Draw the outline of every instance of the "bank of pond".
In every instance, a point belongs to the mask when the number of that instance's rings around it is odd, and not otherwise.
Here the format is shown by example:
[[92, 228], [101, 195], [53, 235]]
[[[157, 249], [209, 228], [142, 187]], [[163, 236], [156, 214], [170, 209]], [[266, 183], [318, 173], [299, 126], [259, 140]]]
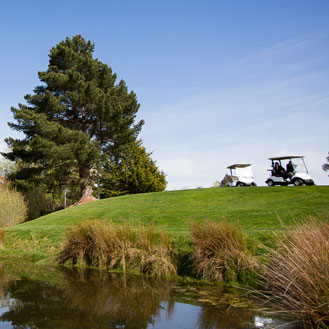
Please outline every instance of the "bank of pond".
[[[218, 307], [222, 311], [227, 308], [236, 311], [232, 316], [239, 318], [240, 307], [244, 308], [243, 314], [253, 308], [241, 296], [251, 295], [275, 310], [275, 318], [287, 321], [296, 327], [301, 326], [308, 328], [329, 328], [329, 221], [308, 218], [292, 227], [286, 227], [284, 232], [271, 243], [271, 247], [263, 245], [258, 248], [256, 252], [250, 248], [240, 227], [226, 221], [215, 221], [207, 220], [192, 223], [190, 227], [190, 243], [188, 251], [179, 250], [164, 231], [158, 230], [151, 224], [133, 229], [127, 220], [119, 224], [108, 223], [94, 220], [81, 223], [69, 229], [60, 245], [60, 250], [46, 260], [49, 266], [65, 266], [62, 271], [70, 271], [67, 266], [82, 268], [99, 268], [108, 276], [110, 271], [121, 272], [122, 283], [126, 288], [127, 284], [124, 278], [129, 274], [135, 273], [142, 280], [143, 275], [153, 282], [163, 282], [164, 286], [179, 282], [179, 291], [187, 290], [190, 294], [196, 285], [191, 280], [201, 279], [201, 282], [208, 282], [211, 293], [204, 294], [203, 290], [195, 292], [191, 304], [202, 301], [216, 309], [215, 313], [210, 310], [210, 318], [201, 318], [196, 322], [205, 324], [199, 328], [220, 328], [216, 314]], [[255, 318], [249, 319], [240, 324], [234, 324], [231, 328], [252, 328], [257, 327]], [[229, 285], [240, 286], [238, 299], [225, 295]], [[168, 296], [177, 290], [166, 287], [170, 294], [162, 293], [158, 296]], [[216, 318], [215, 322], [206, 325], [212, 315]], [[271, 318], [266, 325], [269, 329], [275, 321]], [[170, 302], [166, 300], [157, 304], [166, 303], [170, 314]], [[198, 328], [189, 325], [176, 328]], [[190, 312], [191, 306], [181, 312]], [[146, 324], [137, 328], [148, 328]], [[122, 328], [136, 328], [131, 325]], [[160, 328], [174, 328], [166, 325]], [[104, 295], [104, 305], [108, 302]], [[185, 282], [181, 281], [185, 275]], [[188, 282], [186, 275], [190, 277]]]

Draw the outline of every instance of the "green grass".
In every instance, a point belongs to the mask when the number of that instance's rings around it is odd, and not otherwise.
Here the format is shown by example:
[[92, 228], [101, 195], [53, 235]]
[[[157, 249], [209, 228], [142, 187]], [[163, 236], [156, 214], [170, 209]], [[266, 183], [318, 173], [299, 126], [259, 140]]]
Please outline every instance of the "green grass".
[[161, 226], [172, 238], [177, 247], [183, 249], [189, 246], [189, 224], [193, 221], [201, 221], [205, 219], [216, 220], [225, 220], [240, 224], [249, 241], [250, 245], [256, 245], [260, 242], [270, 243], [274, 232], [283, 230], [279, 217], [287, 226], [294, 225], [294, 221], [310, 216], [318, 216], [328, 219], [329, 215], [329, 186], [303, 186], [301, 187], [270, 187], [216, 188], [163, 192], [123, 196], [114, 198], [106, 199], [60, 211], [39, 218], [7, 229], [6, 250], [0, 252], [0, 257], [19, 255], [41, 259], [55, 253], [66, 229], [83, 221], [96, 219], [118, 223], [124, 220], [129, 221], [133, 227], [140, 223], [145, 224], [152, 222], [157, 226]]

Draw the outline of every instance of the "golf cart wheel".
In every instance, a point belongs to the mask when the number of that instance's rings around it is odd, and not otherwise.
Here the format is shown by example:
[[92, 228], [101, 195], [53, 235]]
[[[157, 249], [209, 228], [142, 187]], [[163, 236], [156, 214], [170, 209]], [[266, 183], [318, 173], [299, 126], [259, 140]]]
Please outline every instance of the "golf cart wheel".
[[269, 187], [274, 186], [274, 181], [270, 179], [267, 181], [268, 186], [271, 186]]
[[251, 186], [257, 186], [257, 184], [253, 182], [252, 184], [251, 182]]
[[239, 187], [243, 186], [244, 185], [240, 182], [237, 182], [236, 186]]
[[300, 179], [296, 179], [294, 182], [294, 186], [299, 186], [303, 185], [303, 181]]

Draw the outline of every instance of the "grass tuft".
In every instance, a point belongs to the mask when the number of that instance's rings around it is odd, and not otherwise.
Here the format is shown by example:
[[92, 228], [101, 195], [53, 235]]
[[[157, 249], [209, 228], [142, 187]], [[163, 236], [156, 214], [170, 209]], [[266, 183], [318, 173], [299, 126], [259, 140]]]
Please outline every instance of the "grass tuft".
[[277, 249], [270, 251], [270, 259], [265, 268], [264, 280], [261, 284], [267, 298], [285, 314], [290, 317], [301, 320], [307, 328], [329, 328], [329, 223], [322, 221], [317, 222], [312, 219], [308, 223], [300, 224], [294, 229], [288, 228], [286, 234], [280, 241]]
[[140, 252], [140, 256], [138, 257], [139, 267], [139, 271], [143, 273], [150, 274], [154, 273], [159, 276], [177, 275], [177, 270], [176, 265], [174, 262], [175, 257], [168, 235], [164, 232], [160, 232], [159, 236], [155, 232], [154, 226], [152, 225], [146, 227], [140, 226], [137, 235], [137, 247]]
[[102, 223], [98, 221], [90, 221], [78, 225], [68, 231], [60, 252], [54, 260], [61, 264], [67, 263], [76, 264], [84, 264], [90, 266], [97, 266], [110, 269], [122, 269], [125, 273], [127, 270], [136, 271], [155, 276], [168, 276], [177, 274], [176, 267], [173, 262], [173, 253], [169, 239], [166, 234], [162, 233], [158, 234], [152, 224], [146, 227], [140, 226], [137, 232], [133, 230], [128, 222], [123, 222], [119, 225], [115, 225], [111, 223]]
[[249, 255], [243, 234], [240, 228], [226, 221], [218, 222], [207, 220], [201, 225], [195, 222], [191, 226], [191, 233], [192, 243], [194, 247], [192, 258], [195, 268], [197, 276], [215, 281], [234, 281], [243, 282], [248, 280], [253, 273], [256, 263], [253, 257]]
[[2, 227], [0, 227], [0, 249], [3, 249], [4, 247], [6, 236], [6, 232], [4, 228]]

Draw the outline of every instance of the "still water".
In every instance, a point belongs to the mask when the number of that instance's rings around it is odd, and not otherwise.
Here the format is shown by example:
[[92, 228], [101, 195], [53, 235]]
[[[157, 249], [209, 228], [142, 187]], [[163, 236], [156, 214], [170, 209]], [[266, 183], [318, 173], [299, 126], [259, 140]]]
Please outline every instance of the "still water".
[[165, 281], [137, 276], [128, 276], [96, 270], [85, 270], [73, 268], [37, 266], [26, 264], [13, 264], [8, 263], [0, 265], [0, 328], [34, 329], [41, 328], [82, 328], [169, 329], [214, 329], [275, 328], [283, 324], [282, 328], [288, 328], [283, 322], [277, 319], [268, 317], [256, 310], [260, 306], [246, 297], [245, 292], [240, 289], [210, 285], [172, 281]]

